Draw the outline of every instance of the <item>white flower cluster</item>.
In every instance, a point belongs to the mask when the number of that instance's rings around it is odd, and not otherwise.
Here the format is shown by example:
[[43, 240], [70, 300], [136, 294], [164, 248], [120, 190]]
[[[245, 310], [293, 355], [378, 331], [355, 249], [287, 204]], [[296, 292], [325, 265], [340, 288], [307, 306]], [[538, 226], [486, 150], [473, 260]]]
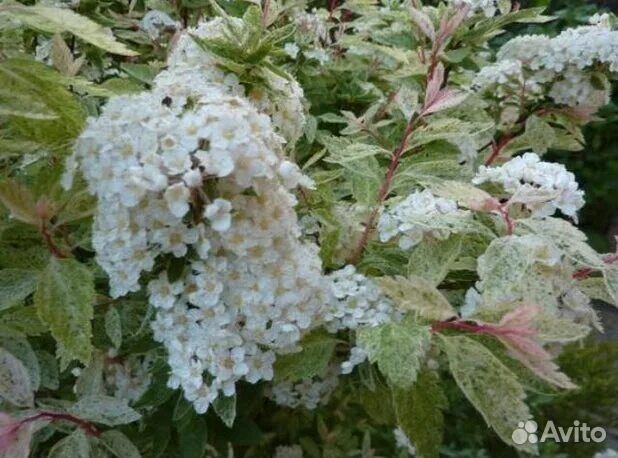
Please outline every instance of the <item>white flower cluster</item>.
[[[328, 331], [334, 333], [340, 330], [349, 329], [355, 330], [362, 326], [376, 326], [393, 321], [399, 321], [403, 315], [396, 309], [392, 300], [385, 295], [376, 283], [364, 275], [357, 272], [353, 265], [346, 265], [345, 267], [330, 274], [328, 280], [331, 286], [332, 298], [324, 312], [323, 320]], [[367, 360], [367, 355], [364, 349], [359, 346], [351, 347], [349, 358], [341, 363], [340, 370], [342, 374], [350, 374], [356, 366]]]
[[150, 370], [151, 361], [147, 358], [143, 360], [139, 357], [133, 356], [127, 359], [119, 359], [114, 351], [110, 351], [105, 361], [104, 370], [104, 378], [107, 385], [113, 387], [114, 397], [125, 400], [130, 402], [139, 399], [146, 391], [150, 385], [151, 379]]
[[467, 6], [471, 9], [469, 15], [472, 15], [476, 13], [482, 13], [486, 17], [493, 17], [496, 13], [498, 11], [497, 2], [496, 0], [450, 0], [449, 3], [455, 6]]
[[[151, 303], [158, 311], [153, 327], [155, 337], [169, 350], [170, 387], [182, 387], [187, 398], [201, 414], [222, 393], [227, 396], [234, 394], [236, 381], [243, 379], [251, 383], [272, 378], [275, 353], [293, 351], [304, 332], [315, 325], [331, 291], [323, 281], [317, 246], [299, 241], [300, 230], [294, 208], [296, 200], [290, 189], [311, 183], [294, 164], [282, 158], [283, 139], [274, 132], [270, 117], [259, 112], [250, 100], [242, 96], [244, 90], [233, 75], [225, 75], [214, 67], [190, 66], [175, 57], [170, 68], [155, 79], [151, 93], [111, 98], [99, 119], [90, 119], [68, 163], [65, 185], [69, 186], [73, 171], [79, 166], [91, 192], [97, 196], [98, 204], [93, 230], [93, 243], [99, 263], [110, 277], [111, 295], [117, 297], [139, 289], [142, 272], [149, 272], [169, 259], [185, 257], [185, 267], [171, 283], [165, 270], [147, 284]], [[221, 21], [212, 20], [215, 30]]]
[[298, 445], [293, 445], [291, 446], [279, 446], [275, 449], [275, 453], [274, 458], [303, 458], [303, 452], [302, 448]]
[[361, 326], [375, 326], [392, 321], [396, 314], [393, 302], [385, 295], [377, 284], [363, 274], [357, 272], [353, 265], [346, 265], [345, 267], [334, 272], [329, 275], [329, 281], [334, 298], [328, 305], [323, 318], [326, 328], [331, 332], [346, 329], [356, 329]]
[[[303, 10], [296, 11], [294, 15], [294, 20], [296, 27], [296, 37], [302, 48], [304, 49], [303, 54], [307, 59], [312, 59], [317, 60], [322, 66], [330, 60], [330, 56], [328, 48], [332, 41], [330, 33], [329, 21], [330, 13], [325, 9], [313, 9], [311, 13]], [[287, 50], [288, 54], [295, 58], [300, 48], [295, 43], [288, 45]]]
[[555, 102], [569, 106], [586, 105], [597, 107], [607, 103], [609, 95], [609, 86], [600, 89], [592, 84], [592, 67], [604, 73], [618, 72], [618, 31], [612, 30], [607, 19], [602, 17], [592, 18], [591, 25], [567, 29], [554, 38], [550, 38], [544, 35], [533, 35], [516, 37], [504, 44], [497, 54], [497, 62], [480, 70], [471, 86], [477, 90], [490, 90], [499, 97], [503, 97], [510, 92], [518, 97], [523, 94], [534, 99], [542, 94], [544, 86], [548, 86], [548, 94]]
[[149, 10], [142, 18], [139, 23], [139, 28], [146, 32], [151, 39], [155, 40], [159, 38], [162, 32], [167, 32], [165, 31], [173, 32], [181, 28], [181, 23], [173, 19], [165, 12], [158, 10]]
[[580, 190], [573, 174], [567, 171], [564, 165], [542, 161], [536, 153], [526, 153], [521, 156], [516, 157], [499, 167], [491, 167], [481, 166], [476, 176], [472, 181], [476, 184], [487, 182], [492, 182], [501, 184], [506, 192], [511, 195], [510, 202], [523, 203], [532, 212], [532, 216], [537, 217], [551, 216], [557, 210], [568, 216], [575, 218], [577, 212], [584, 204], [584, 192]]
[[[263, 75], [269, 88], [269, 92], [256, 90], [246, 95], [259, 111], [270, 116], [275, 130], [286, 139], [289, 144], [293, 144], [302, 136], [305, 119], [303, 100], [304, 96], [303, 91], [299, 84], [293, 79], [286, 79], [270, 71], [263, 69]], [[187, 29], [179, 38], [168, 59], [168, 65], [178, 68], [201, 69], [203, 73], [208, 74], [211, 81], [220, 81], [229, 76], [217, 69], [215, 56], [200, 47], [193, 37], [204, 39], [223, 38], [226, 24], [223, 18], [215, 18], [208, 21], [202, 22], [196, 27]], [[228, 18], [234, 26], [239, 28], [243, 27], [242, 19], [236, 18]], [[242, 85], [240, 90], [245, 94]]]
[[610, 100], [610, 92], [608, 87], [607, 90], [600, 90], [594, 86], [589, 75], [578, 69], [570, 67], [562, 73], [562, 78], [553, 84], [548, 94], [556, 103], [571, 106], [585, 105], [599, 107], [607, 104]]
[[437, 230], [427, 229], [427, 220], [435, 216], [444, 215], [465, 216], [467, 212], [459, 210], [455, 201], [434, 196], [429, 190], [414, 191], [402, 201], [382, 212], [378, 224], [379, 239], [384, 243], [400, 235], [398, 245], [405, 250], [409, 249], [421, 242], [426, 234], [439, 238], [447, 238], [451, 233], [445, 229]]
[[412, 444], [410, 440], [402, 429], [398, 427], [398, 428], [394, 429], [393, 432], [396, 441], [396, 445], [398, 448], [402, 448], [406, 450], [409, 456], [414, 456], [416, 453], [416, 449]]
[[332, 393], [337, 386], [339, 382], [338, 376], [339, 372], [335, 366], [331, 366], [324, 377], [317, 376], [296, 382], [285, 381], [273, 384], [269, 395], [273, 401], [280, 405], [292, 408], [303, 407], [312, 410], [316, 408], [321, 404], [327, 404]]

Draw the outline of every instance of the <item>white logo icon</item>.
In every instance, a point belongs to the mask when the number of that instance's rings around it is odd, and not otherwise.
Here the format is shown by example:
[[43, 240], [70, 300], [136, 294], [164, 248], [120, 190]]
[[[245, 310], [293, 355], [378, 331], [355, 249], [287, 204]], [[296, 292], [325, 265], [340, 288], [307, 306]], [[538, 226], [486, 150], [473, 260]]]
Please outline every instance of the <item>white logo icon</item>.
[[512, 435], [512, 439], [515, 444], [521, 445], [528, 442], [535, 445], [538, 441], [538, 435], [537, 437], [538, 426], [535, 421], [530, 420], [525, 422], [518, 422], [518, 428], [513, 431]]

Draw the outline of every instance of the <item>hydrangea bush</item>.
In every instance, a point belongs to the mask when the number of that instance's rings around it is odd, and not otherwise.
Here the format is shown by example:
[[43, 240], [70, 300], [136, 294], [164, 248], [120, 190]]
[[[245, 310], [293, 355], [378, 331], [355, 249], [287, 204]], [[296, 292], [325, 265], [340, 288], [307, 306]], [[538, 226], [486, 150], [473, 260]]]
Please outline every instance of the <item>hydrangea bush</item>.
[[509, 1], [468, 0], [429, 4], [412, 1], [302, 3], [298, 2], [133, 1], [1, 3], [0, 184], [0, 457], [247, 457], [440, 456], [445, 419], [459, 408], [448, 405], [445, 386], [454, 383], [497, 437], [521, 453], [539, 453], [537, 443], [514, 444], [511, 433], [533, 416], [526, 399], [531, 392], [560, 394], [581, 389], [555, 362], [565, 345], [604, 328], [590, 300], [618, 305], [618, 254], [596, 253], [577, 226], [577, 213], [586, 202], [575, 176], [562, 165], [542, 159], [548, 149], [585, 150], [581, 129], [610, 98], [611, 83], [618, 74], [618, 35], [615, 16], [595, 14], [585, 26], [568, 29], [555, 36], [519, 35], [496, 50], [490, 41], [513, 24], [552, 21], [540, 8], [523, 9]]

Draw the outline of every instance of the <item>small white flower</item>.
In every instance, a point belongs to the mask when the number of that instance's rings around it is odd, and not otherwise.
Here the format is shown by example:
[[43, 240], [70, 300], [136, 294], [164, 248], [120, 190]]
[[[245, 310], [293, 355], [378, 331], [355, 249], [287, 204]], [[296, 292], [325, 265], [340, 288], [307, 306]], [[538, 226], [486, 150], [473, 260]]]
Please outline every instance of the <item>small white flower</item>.
[[290, 58], [295, 59], [296, 59], [298, 54], [300, 50], [297, 44], [292, 42], [289, 42], [284, 45], [284, 51]]
[[164, 198], [171, 213], [175, 216], [179, 218], [183, 217], [189, 210], [189, 206], [190, 190], [182, 183], [177, 183], [167, 188], [164, 194]]
[[231, 227], [231, 213], [232, 205], [228, 200], [217, 198], [205, 208], [205, 216], [210, 222], [213, 229], [219, 232], [225, 232]]
[[327, 51], [321, 48], [315, 48], [315, 49], [304, 51], [304, 56], [308, 59], [314, 59], [318, 61], [322, 66], [330, 61], [330, 56]]
[[183, 174], [183, 180], [186, 185], [190, 188], [199, 188], [202, 184], [202, 175], [199, 169], [193, 169]]

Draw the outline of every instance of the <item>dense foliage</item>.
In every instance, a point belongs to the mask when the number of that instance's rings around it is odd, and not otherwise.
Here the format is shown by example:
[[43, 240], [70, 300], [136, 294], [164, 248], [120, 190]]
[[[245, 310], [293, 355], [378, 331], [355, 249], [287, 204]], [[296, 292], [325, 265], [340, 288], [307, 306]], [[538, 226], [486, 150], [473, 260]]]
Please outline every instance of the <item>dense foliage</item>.
[[547, 26], [548, 34], [522, 32], [553, 22], [541, 7], [523, 8], [509, 0], [459, 0], [423, 5], [418, 1], [332, 1], [327, 4], [277, 1], [140, 0], [0, 2], [0, 452], [1, 457], [273, 457], [514, 456], [532, 454], [591, 457], [602, 445], [514, 443], [512, 435], [522, 421], [567, 418], [610, 426], [616, 419], [611, 405], [618, 400], [617, 349], [584, 339], [604, 327], [590, 301], [618, 305], [618, 254], [595, 252], [576, 223], [587, 198], [573, 174], [545, 154], [586, 149], [583, 126], [602, 121], [618, 71], [618, 22], [613, 15], [593, 13], [584, 26]]

